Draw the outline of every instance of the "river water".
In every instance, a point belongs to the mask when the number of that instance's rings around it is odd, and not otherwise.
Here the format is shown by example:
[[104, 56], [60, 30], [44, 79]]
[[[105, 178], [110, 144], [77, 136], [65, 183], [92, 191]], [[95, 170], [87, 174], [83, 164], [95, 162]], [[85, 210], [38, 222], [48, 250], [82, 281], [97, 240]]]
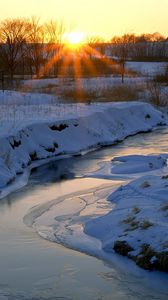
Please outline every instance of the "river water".
[[168, 152], [168, 129], [161, 129], [154, 132], [146, 134], [142, 134], [129, 138], [116, 146], [104, 148], [81, 157], [75, 157], [53, 162], [47, 165], [40, 167], [33, 171], [26, 186], [18, 191], [13, 193], [0, 201], [0, 300], [10, 299], [23, 300], [63, 299], [84, 300], [99, 300], [103, 299], [108, 300], [112, 299], [116, 300], [151, 299], [168, 299], [168, 290], [164, 289], [164, 282], [168, 281], [167, 275], [161, 274], [157, 275], [163, 283], [163, 287], [159, 287], [153, 288], [144, 281], [143, 275], [138, 277], [127, 273], [127, 270], [122, 270], [115, 265], [109, 264], [90, 256], [66, 248], [60, 245], [45, 240], [41, 238], [35, 233], [33, 229], [28, 227], [24, 224], [23, 219], [27, 212], [33, 207], [64, 195], [86, 189], [95, 188], [103, 184], [112, 184], [117, 186], [118, 182], [91, 178], [83, 178], [81, 176], [97, 169], [100, 162], [110, 160], [115, 156], [133, 154], [155, 154]]

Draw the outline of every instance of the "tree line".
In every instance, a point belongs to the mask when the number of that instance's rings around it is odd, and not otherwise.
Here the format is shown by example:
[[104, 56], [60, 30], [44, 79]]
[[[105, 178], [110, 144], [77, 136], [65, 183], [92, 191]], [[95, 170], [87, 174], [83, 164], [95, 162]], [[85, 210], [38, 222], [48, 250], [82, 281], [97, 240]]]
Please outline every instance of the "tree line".
[[121, 57], [121, 58], [125, 60], [128, 59], [144, 61], [147, 60], [147, 61], [152, 60], [168, 60], [168, 38], [164, 37], [164, 36], [157, 32], [156, 33], [150, 34], [143, 34], [139, 35], [131, 34], [125, 34], [121, 36], [116, 36], [111, 39], [112, 51], [112, 55]]
[[[0, 21], [0, 71], [9, 76], [12, 80], [15, 75], [27, 75], [40, 77], [41, 75], [48, 74], [52, 71], [52, 75], [58, 76], [60, 59], [64, 59], [61, 54], [64, 46], [63, 37], [67, 30], [62, 22], [51, 20], [42, 24], [39, 19], [35, 17], [32, 17], [28, 19], [21, 18], [13, 19], [8, 19]], [[111, 56], [119, 58], [124, 67], [125, 61], [128, 59], [147, 60], [151, 58], [168, 59], [168, 43], [166, 38], [158, 33], [152, 34], [141, 34], [143, 35], [126, 34], [122, 36], [115, 36], [109, 41], [104, 42], [100, 37], [89, 37], [86, 42], [91, 48], [98, 49], [102, 56], [110, 49]], [[91, 60], [93, 55], [91, 51], [88, 55]], [[68, 55], [65, 51], [64, 56]]]

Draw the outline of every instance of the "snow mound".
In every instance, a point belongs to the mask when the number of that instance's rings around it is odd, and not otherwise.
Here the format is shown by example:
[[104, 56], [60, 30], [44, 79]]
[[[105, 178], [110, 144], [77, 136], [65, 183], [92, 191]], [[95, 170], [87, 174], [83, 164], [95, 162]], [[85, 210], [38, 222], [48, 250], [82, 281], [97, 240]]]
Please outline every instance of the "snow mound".
[[116, 157], [113, 158], [112, 161], [102, 162], [100, 165], [100, 169], [99, 169], [93, 173], [89, 173], [88, 175], [89, 177], [98, 178], [102, 178], [111, 179], [116, 178], [117, 175], [119, 179], [120, 178], [130, 178], [130, 175], [137, 177], [138, 176], [142, 173], [151, 172], [151, 173], [162, 168], [167, 165], [167, 160], [168, 156], [167, 154], [164, 154], [160, 155], [132, 155]]
[[63, 120], [58, 120], [50, 122], [35, 124], [30, 125], [20, 130], [12, 136], [0, 138], [0, 175], [0, 188], [2, 188], [13, 180], [19, 174], [23, 173], [24, 169], [33, 162], [67, 154], [71, 155], [80, 153], [84, 150], [87, 150], [104, 145], [109, 145], [122, 140], [128, 136], [141, 132], [148, 132], [158, 125], [163, 125], [165, 122], [163, 114], [155, 109], [150, 104], [137, 102], [130, 103], [126, 102], [122, 103], [103, 104], [98, 106], [90, 105], [90, 113], [81, 117], [77, 116], [74, 118], [67, 118]]
[[146, 269], [155, 269], [168, 272], [168, 233], [167, 229], [168, 225], [168, 202], [167, 198], [168, 188], [168, 175], [158, 176], [147, 175], [135, 180], [124, 186], [122, 186], [109, 196], [108, 200], [115, 206], [108, 214], [99, 218], [88, 221], [85, 226], [85, 233], [96, 238], [102, 242], [102, 246], [105, 251], [110, 252], [114, 251], [122, 255], [127, 256], [135, 261], [137, 265]]
[[129, 174], [136, 173], [147, 172], [162, 168], [165, 164], [166, 166], [166, 158], [165, 158], [161, 156], [153, 155], [154, 156], [134, 155], [131, 155], [127, 156], [115, 157], [112, 161], [113, 164], [114, 162], [116, 163], [112, 166], [111, 171], [112, 173], [117, 174]]

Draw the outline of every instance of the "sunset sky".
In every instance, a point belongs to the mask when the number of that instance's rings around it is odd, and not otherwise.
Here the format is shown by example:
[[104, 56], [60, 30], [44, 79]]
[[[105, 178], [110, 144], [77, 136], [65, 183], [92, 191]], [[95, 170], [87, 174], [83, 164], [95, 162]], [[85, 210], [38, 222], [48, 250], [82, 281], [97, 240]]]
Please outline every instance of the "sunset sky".
[[105, 38], [109, 38], [114, 35], [119, 35], [127, 32], [138, 33], [148, 32], [152, 33], [157, 31], [167, 36], [168, 36], [168, 19], [167, 15], [168, 9], [168, 0], [93, 0], [18, 0], [0, 0], [0, 19], [8, 18], [37, 16], [41, 18], [42, 22], [48, 19], [62, 19], [72, 30], [84, 32], [91, 35], [99, 35]]

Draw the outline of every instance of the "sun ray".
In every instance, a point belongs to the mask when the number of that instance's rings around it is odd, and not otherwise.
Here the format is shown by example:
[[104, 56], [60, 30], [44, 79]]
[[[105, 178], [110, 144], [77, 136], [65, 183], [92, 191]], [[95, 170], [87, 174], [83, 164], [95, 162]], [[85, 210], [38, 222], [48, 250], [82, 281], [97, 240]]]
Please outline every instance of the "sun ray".
[[59, 63], [58, 70], [59, 71], [53, 75], [59, 76], [60, 80], [59, 85], [61, 93], [63, 86], [64, 88], [65, 83], [64, 79], [70, 76], [74, 78], [75, 88], [76, 92], [82, 100], [85, 96], [85, 93], [81, 78], [84, 76], [94, 77], [102, 74], [103, 66], [107, 66], [109, 67], [117, 63], [107, 57], [98, 50], [99, 46], [95, 44], [91, 45], [84, 38], [84, 33], [80, 32], [70, 32], [64, 36], [63, 42], [59, 48], [56, 44], [51, 45], [50, 53], [52, 53], [51, 58], [47, 60], [45, 65], [41, 67], [40, 71], [38, 75], [41, 77], [44, 75], [49, 75], [49, 71], [53, 69], [55, 65]]
[[67, 76], [68, 72], [68, 69], [71, 63], [71, 58], [68, 52], [67, 53], [67, 49], [64, 49], [63, 54], [62, 52], [63, 60], [62, 58], [62, 63], [61, 67], [60, 72], [61, 77], [63, 77]]
[[59, 54], [55, 53], [57, 54], [54, 54], [52, 58], [48, 61], [47, 62], [40, 70], [39, 73], [39, 77], [40, 77], [48, 73], [49, 69], [50, 71], [52, 67], [57, 63], [60, 58]]
[[83, 90], [81, 78], [82, 76], [81, 64], [81, 60], [79, 56], [78, 56], [74, 58], [74, 69], [75, 85], [76, 93], [77, 97], [81, 100], [83, 100]]

